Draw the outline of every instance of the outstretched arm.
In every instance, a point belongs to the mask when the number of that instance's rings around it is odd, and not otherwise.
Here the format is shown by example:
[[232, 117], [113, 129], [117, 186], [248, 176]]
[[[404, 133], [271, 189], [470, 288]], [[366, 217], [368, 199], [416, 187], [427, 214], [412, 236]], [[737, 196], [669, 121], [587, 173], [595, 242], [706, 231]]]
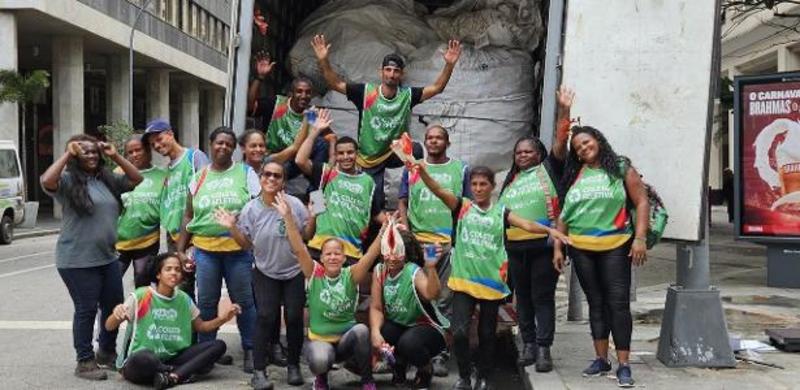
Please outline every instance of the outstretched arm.
[[[316, 122], [300, 145], [295, 157], [295, 163], [303, 174], [309, 177], [312, 173], [313, 164], [311, 160], [311, 156], [316, 139], [323, 130], [329, 128], [332, 123], [329, 110], [325, 109], [319, 109]], [[304, 127], [307, 127], [307, 123], [304, 119]]]
[[315, 35], [311, 43], [316, 56], [318, 60], [320, 69], [322, 72], [328, 88], [343, 94], [346, 94], [346, 84], [333, 69], [328, 59], [330, 46], [332, 46], [326, 42], [324, 35]]
[[247, 110], [251, 113], [256, 109], [256, 101], [258, 97], [260, 88], [262, 84], [271, 73], [276, 62], [271, 61], [267, 53], [260, 52], [256, 54], [255, 63], [256, 77], [251, 82], [248, 91], [248, 101]]
[[565, 86], [562, 85], [557, 93], [558, 113], [556, 123], [556, 141], [552, 148], [553, 156], [560, 161], [565, 161], [567, 150], [568, 135], [570, 123], [570, 112], [574, 99], [575, 94], [574, 91]]
[[548, 234], [555, 240], [565, 243], [569, 243], [568, 237], [559, 231], [559, 230], [547, 227], [537, 222], [528, 220], [512, 212], [508, 212], [508, 223], [511, 225], [532, 233]]
[[418, 171], [422, 180], [435, 196], [442, 200], [450, 210], [454, 210], [458, 206], [459, 200], [452, 192], [446, 190], [442, 187], [428, 174], [424, 161], [423, 163], [414, 164], [414, 168]]
[[424, 87], [421, 98], [421, 102], [425, 101], [444, 91], [445, 88], [448, 83], [457, 62], [461, 54], [461, 43], [457, 40], [450, 40], [448, 43], [448, 47], [443, 56], [445, 61], [445, 65], [440, 74], [433, 84]]
[[241, 307], [237, 304], [233, 304], [226, 310], [218, 315], [214, 320], [204, 321], [199, 316], [192, 321], [193, 331], [202, 333], [211, 332], [216, 330], [242, 312]]
[[351, 266], [351, 276], [353, 283], [357, 284], [357, 285], [364, 281], [368, 274], [373, 264], [380, 254], [380, 243], [382, 234], [387, 224], [384, 223], [379, 234], [377, 236], [367, 251], [356, 264]]

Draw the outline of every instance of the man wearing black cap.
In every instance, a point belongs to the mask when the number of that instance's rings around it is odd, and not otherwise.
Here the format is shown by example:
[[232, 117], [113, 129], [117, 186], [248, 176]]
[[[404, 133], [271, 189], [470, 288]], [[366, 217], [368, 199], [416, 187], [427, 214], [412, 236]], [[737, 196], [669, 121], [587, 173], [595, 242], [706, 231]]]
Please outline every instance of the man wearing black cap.
[[[316, 35], [312, 41], [312, 46], [318, 59], [321, 70], [329, 88], [346, 95], [348, 99], [355, 104], [359, 112], [359, 125], [358, 134], [359, 152], [357, 158], [358, 165], [375, 179], [376, 194], [382, 206], [384, 198], [383, 186], [385, 169], [404, 166], [402, 161], [391, 153], [390, 144], [408, 130], [411, 111], [412, 107], [440, 93], [445, 89], [461, 53], [460, 41], [450, 40], [443, 56], [446, 65], [434, 83], [423, 88], [401, 86], [405, 64], [403, 58], [397, 54], [390, 54], [384, 57], [380, 71], [381, 84], [346, 83], [334, 72], [328, 59], [330, 46], [323, 35]], [[414, 144], [414, 156], [418, 159], [424, 156], [420, 144]]]

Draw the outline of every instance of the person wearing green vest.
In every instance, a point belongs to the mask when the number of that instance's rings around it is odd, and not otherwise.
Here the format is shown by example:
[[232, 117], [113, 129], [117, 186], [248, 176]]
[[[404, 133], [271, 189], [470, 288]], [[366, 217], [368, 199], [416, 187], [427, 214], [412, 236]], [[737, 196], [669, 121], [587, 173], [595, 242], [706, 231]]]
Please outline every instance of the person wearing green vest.
[[[324, 35], [316, 35], [311, 43], [328, 88], [345, 95], [356, 107], [359, 113], [358, 142], [360, 146], [357, 163], [374, 178], [380, 207], [384, 207], [384, 180], [385, 168], [400, 168], [404, 164], [390, 149], [391, 142], [400, 138], [402, 134], [408, 132], [411, 110], [415, 106], [443, 92], [450, 78], [461, 53], [461, 43], [456, 40], [450, 40], [443, 55], [445, 65], [441, 73], [433, 83], [423, 88], [402, 86], [405, 62], [401, 56], [393, 53], [385, 56], [380, 68], [381, 83], [346, 83], [333, 69], [329, 60], [330, 45], [326, 41]], [[423, 155], [421, 145], [414, 143], [414, 158], [420, 159]]]
[[[598, 376], [609, 372], [612, 368], [608, 360], [609, 335], [613, 335], [619, 364], [616, 374], [619, 387], [634, 387], [634, 381], [629, 363], [632, 320], [630, 305], [631, 263], [640, 267], [646, 260], [646, 237], [649, 221], [649, 203], [645, 187], [640, 177], [627, 158], [617, 155], [603, 134], [598, 130], [589, 126], [577, 126], [572, 128], [571, 148], [568, 154], [562, 183], [568, 189], [563, 200], [563, 207], [557, 222], [557, 228], [571, 237], [568, 252], [589, 305], [590, 326], [596, 358], [583, 372], [583, 376]], [[559, 272], [563, 271], [565, 256], [563, 243], [556, 242], [554, 246], [553, 264]], [[631, 220], [629, 207], [634, 207], [636, 220]]]
[[[536, 363], [536, 372], [550, 372], [553, 366], [550, 348], [553, 342], [555, 330], [555, 293], [559, 275], [552, 265], [552, 243], [543, 235], [529, 233], [513, 227], [507, 230], [508, 239], [506, 245], [509, 257], [509, 284], [513, 289], [521, 334], [524, 344], [518, 360], [520, 365], [527, 366]], [[569, 125], [569, 113], [575, 93], [563, 86], [557, 94], [559, 123], [556, 135], [556, 141], [549, 155], [545, 146], [538, 138], [531, 136], [520, 138], [515, 144], [511, 167], [503, 183], [498, 201], [514, 212], [527, 219], [534, 220], [546, 226], [553, 227], [559, 211], [561, 190], [560, 181], [565, 159]]]
[[481, 166], [472, 168], [470, 172], [470, 188], [474, 200], [459, 198], [436, 182], [427, 171], [426, 163], [417, 163], [413, 168], [435, 196], [442, 200], [452, 212], [455, 228], [455, 243], [451, 260], [452, 270], [447, 286], [453, 291], [453, 317], [451, 322], [454, 348], [460, 377], [455, 384], [455, 389], [473, 389], [471, 382], [471, 362], [469, 350], [469, 332], [472, 315], [476, 304], [480, 306], [478, 326], [478, 343], [481, 351], [477, 366], [477, 380], [474, 389], [484, 390], [490, 388], [487, 378], [493, 366], [496, 326], [499, 307], [510, 292], [506, 283], [508, 258], [505, 246], [506, 237], [505, 230], [512, 225], [532, 233], [546, 234], [559, 241], [568, 241], [567, 237], [557, 230], [523, 218], [506, 208], [502, 203], [492, 203], [491, 194], [495, 187], [495, 174], [489, 168]]
[[314, 140], [324, 130], [328, 129], [332, 123], [328, 110], [321, 109], [316, 124], [301, 147], [296, 159], [297, 166], [305, 173], [311, 176], [313, 183], [318, 183], [324, 197], [325, 211], [316, 216], [316, 231], [314, 237], [307, 243], [314, 257], [318, 258], [324, 242], [331, 238], [338, 238], [345, 245], [345, 254], [348, 258], [348, 262], [352, 263], [362, 256], [362, 244], [367, 235], [370, 222], [374, 220], [379, 223], [383, 222], [383, 215], [374, 195], [376, 189], [373, 179], [359, 169], [355, 161], [358, 148], [357, 142], [348, 136], [340, 138], [334, 142], [335, 156], [335, 165], [330, 162], [321, 165], [311, 161], [309, 157]]
[[[253, 373], [252, 351], [253, 347], [253, 336], [256, 318], [251, 271], [253, 263], [252, 253], [242, 248], [224, 227], [217, 222], [214, 214], [219, 209], [238, 213], [248, 201], [257, 196], [261, 192], [258, 176], [249, 166], [231, 159], [236, 146], [236, 136], [228, 127], [218, 127], [209, 134], [209, 149], [212, 159], [211, 163], [193, 176], [188, 186], [187, 202], [180, 235], [177, 244], [178, 253], [183, 256], [190, 242], [194, 248], [192, 252], [197, 282], [197, 302], [202, 318], [207, 321], [216, 317], [223, 278], [231, 300], [241, 306], [242, 312], [237, 319], [244, 356], [244, 372]], [[216, 339], [216, 332], [198, 333], [198, 342]]]
[[177, 288], [183, 277], [183, 268], [177, 253], [167, 252], [150, 259], [148, 266], [148, 278], [152, 285], [137, 288], [124, 303], [117, 305], [104, 324], [107, 331], [116, 331], [122, 322], [129, 321], [128, 331], [129, 341], [125, 348], [124, 359], [120, 372], [127, 381], [142, 385], [151, 385], [157, 389], [165, 389], [190, 380], [196, 374], [204, 374], [210, 372], [218, 358], [225, 353], [226, 345], [222, 340], [212, 340], [192, 345], [191, 331], [208, 332], [217, 329], [241, 312], [239, 305], [233, 304], [217, 317], [208, 321], [202, 320], [198, 309], [188, 295]]
[[[451, 212], [441, 200], [434, 196], [420, 179], [418, 174], [411, 175], [406, 167], [402, 175], [398, 207], [400, 217], [403, 222], [423, 245], [441, 245], [444, 255], [437, 263], [437, 270], [440, 280], [448, 280], [451, 271], [450, 256], [453, 228], [453, 222]], [[438, 183], [458, 197], [471, 197], [468, 179], [469, 166], [464, 162], [448, 157], [447, 150], [450, 145], [449, 134], [442, 125], [433, 124], [426, 129], [424, 143], [426, 154], [425, 160], [429, 174], [436, 179]], [[451, 291], [444, 285], [437, 301], [438, 308], [449, 320], [451, 317]], [[433, 359], [433, 374], [442, 377], [449, 375], [446, 365], [450, 353], [446, 350]]]
[[406, 371], [408, 363], [417, 367], [416, 376], [413, 382], [413, 388], [424, 389], [430, 387], [433, 375], [432, 359], [446, 349], [445, 329], [449, 327], [449, 322], [433, 304], [439, 295], [441, 288], [437, 267], [437, 263], [442, 255], [441, 246], [437, 245], [432, 256], [424, 256], [422, 247], [413, 234], [403, 225], [399, 225], [397, 230], [387, 230], [387, 234], [393, 231], [397, 233], [393, 240], [403, 247], [401, 251], [383, 253], [383, 262], [376, 265], [373, 275], [370, 311], [370, 324], [372, 345], [375, 350], [387, 352], [391, 352], [395, 359], [393, 366], [393, 384], [400, 386], [406, 383]]
[[151, 153], [148, 145], [142, 141], [141, 135], [133, 135], [124, 145], [124, 155], [140, 172], [143, 177], [142, 182], [137, 185], [133, 191], [121, 195], [123, 210], [117, 224], [117, 239], [116, 248], [119, 253], [120, 273], [124, 275], [128, 267], [133, 264], [135, 287], [147, 286], [149, 283], [145, 268], [148, 258], [158, 253], [160, 245], [160, 204], [167, 173], [165, 169], [153, 166], [151, 162]]
[[356, 322], [355, 315], [358, 302], [358, 285], [369, 279], [369, 271], [380, 252], [380, 234], [370, 246], [366, 253], [353, 265], [345, 266], [345, 246], [341, 239], [332, 236], [322, 243], [320, 262], [314, 261], [304, 243], [301, 233], [292, 216], [292, 209], [287, 202], [284, 194], [277, 194], [274, 206], [285, 220], [287, 236], [307, 283], [307, 302], [309, 315], [308, 342], [304, 353], [310, 370], [315, 377], [312, 389], [329, 389], [327, 374], [334, 363], [345, 361], [345, 367], [361, 376], [362, 390], [376, 390], [372, 374], [371, 362], [372, 356], [368, 326]]

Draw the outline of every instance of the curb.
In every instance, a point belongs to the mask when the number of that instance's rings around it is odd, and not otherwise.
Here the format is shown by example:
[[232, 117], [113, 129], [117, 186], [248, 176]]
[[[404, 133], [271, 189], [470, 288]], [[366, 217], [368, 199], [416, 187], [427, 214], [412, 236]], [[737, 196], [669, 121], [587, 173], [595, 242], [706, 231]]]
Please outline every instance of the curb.
[[[535, 371], [534, 364], [526, 367], [519, 365], [517, 365], [518, 372], [523, 381], [525, 390], [542, 389], [562, 389], [567, 390], [568, 388], [555, 368], [550, 373], [540, 373]], [[515, 349], [515, 355], [518, 356], [521, 352], [523, 344], [522, 338], [519, 332], [515, 332], [513, 346]]]
[[14, 240], [21, 239], [38, 237], [52, 235], [56, 235], [60, 233], [61, 228], [56, 228], [52, 229], [33, 229], [33, 231], [27, 231], [23, 232], [15, 231], [13, 238]]

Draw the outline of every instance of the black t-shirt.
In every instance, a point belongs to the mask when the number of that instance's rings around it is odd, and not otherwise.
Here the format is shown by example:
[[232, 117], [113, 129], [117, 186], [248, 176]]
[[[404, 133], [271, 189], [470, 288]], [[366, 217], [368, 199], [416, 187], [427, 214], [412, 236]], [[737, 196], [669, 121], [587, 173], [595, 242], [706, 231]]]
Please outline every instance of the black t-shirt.
[[[359, 134], [360, 132], [360, 127], [363, 111], [363, 105], [365, 84], [361, 83], [346, 83], [346, 93], [347, 99], [355, 105], [359, 114], [358, 122], [359, 126]], [[419, 87], [411, 87], [411, 106], [412, 108], [421, 102], [422, 98], [423, 88]]]
[[277, 100], [275, 96], [269, 96], [271, 97], [260, 98], [256, 100], [256, 106], [251, 114], [254, 117], [260, 118], [262, 127], [264, 132], [268, 129], [275, 106]]
[[[309, 191], [314, 191], [321, 188], [318, 187], [321, 183], [323, 171], [324, 164], [317, 164], [312, 162], [312, 170], [310, 179], [311, 183], [310, 184]], [[370, 214], [371, 218], [381, 212], [382, 210], [379, 200], [377, 196], [372, 196], [372, 201]]]

